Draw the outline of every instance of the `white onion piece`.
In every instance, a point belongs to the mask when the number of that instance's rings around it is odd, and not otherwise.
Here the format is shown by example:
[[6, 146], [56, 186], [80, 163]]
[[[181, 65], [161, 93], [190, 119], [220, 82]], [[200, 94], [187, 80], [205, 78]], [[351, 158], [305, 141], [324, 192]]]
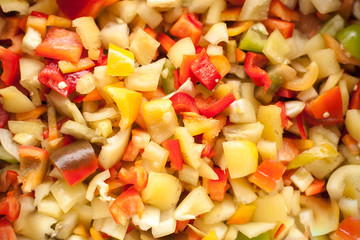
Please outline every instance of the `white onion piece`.
[[10, 131], [9, 131], [5, 129], [0, 129], [0, 140], [1, 144], [7, 152], [13, 156], [19, 161], [20, 159], [18, 152], [18, 146], [17, 144], [13, 142], [12, 137], [13, 137]]
[[119, 114], [114, 108], [110, 107], [105, 107], [93, 113], [88, 112], [84, 112], [83, 115], [86, 121], [90, 122], [97, 121], [105, 119], [114, 118], [120, 115]]

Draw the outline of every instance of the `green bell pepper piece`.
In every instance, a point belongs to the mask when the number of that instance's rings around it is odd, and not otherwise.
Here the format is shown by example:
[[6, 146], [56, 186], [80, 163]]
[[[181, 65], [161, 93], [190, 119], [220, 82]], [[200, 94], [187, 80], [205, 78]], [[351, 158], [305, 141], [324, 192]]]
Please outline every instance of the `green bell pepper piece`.
[[267, 39], [266, 35], [265, 35], [259, 31], [258, 31], [254, 28], [252, 27], [246, 31], [242, 36], [242, 39], [240, 40], [239, 49], [247, 51], [257, 52], [262, 53], [262, 51], [265, 45]]
[[253, 238], [249, 238], [240, 232], [238, 234], [236, 240], [270, 240], [270, 231], [263, 233], [259, 235], [258, 236]]
[[345, 28], [338, 33], [336, 37], [337, 37], [338, 41], [342, 44], [346, 51], [347, 51], [352, 55], [359, 60], [360, 60], [360, 24], [354, 24]]
[[326, 34], [331, 36], [334, 37], [338, 34], [337, 33], [343, 29], [344, 29], [346, 23], [344, 19], [338, 14], [337, 14], [325, 23], [320, 30], [320, 33], [326, 33]]
[[288, 163], [287, 169], [294, 169], [303, 166], [312, 162], [316, 160], [321, 159], [338, 156], [337, 155], [339, 154], [335, 148], [329, 143], [323, 143], [323, 144], [316, 146], [313, 147], [303, 152], [298, 155], [292, 160]]

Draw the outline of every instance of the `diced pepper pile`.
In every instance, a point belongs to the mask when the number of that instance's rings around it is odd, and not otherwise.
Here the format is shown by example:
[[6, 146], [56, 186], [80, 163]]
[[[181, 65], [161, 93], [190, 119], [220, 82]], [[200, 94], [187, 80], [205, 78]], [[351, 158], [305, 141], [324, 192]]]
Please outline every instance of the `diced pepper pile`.
[[257, 240], [360, 240], [360, 0], [72, 0], [1, 0], [0, 5], [0, 240], [32, 239], [102, 240], [106, 239]]

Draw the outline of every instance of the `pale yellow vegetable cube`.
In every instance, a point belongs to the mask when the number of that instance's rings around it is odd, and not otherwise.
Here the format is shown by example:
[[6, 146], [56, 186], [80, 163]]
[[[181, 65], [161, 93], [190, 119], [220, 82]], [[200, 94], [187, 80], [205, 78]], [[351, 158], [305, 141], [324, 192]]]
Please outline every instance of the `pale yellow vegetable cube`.
[[84, 46], [89, 52], [88, 51], [89, 57], [93, 60], [97, 60], [100, 54], [101, 42], [100, 31], [95, 22], [94, 18], [92, 17], [81, 17], [74, 20], [73, 21], [73, 26], [76, 27], [76, 31], [79, 35]]
[[133, 40], [130, 45], [130, 50], [134, 55], [136, 59], [141, 65], [145, 65], [151, 63], [152, 59], [155, 57], [156, 51], [160, 45], [160, 43], [153, 38], [151, 36], [141, 29], [138, 29]]
[[258, 197], [252, 204], [256, 207], [252, 220], [256, 222], [275, 222], [285, 220], [287, 216], [287, 212], [286, 205], [284, 199], [281, 194], [276, 194], [274, 195], [262, 197]]
[[267, 106], [260, 106], [258, 110], [257, 116], [258, 120], [264, 127], [262, 134], [262, 138], [269, 141], [273, 141], [277, 143], [276, 144], [278, 150], [281, 148], [283, 140], [282, 138], [283, 130], [281, 120], [281, 108], [278, 107], [274, 105], [269, 105]]
[[30, 99], [28, 99], [26, 95], [25, 95], [21, 92], [15, 87], [14, 86], [10, 86], [2, 89], [0, 89], [0, 94], [2, 97], [2, 102], [3, 100], [2, 106], [5, 111], [12, 113], [18, 113], [27, 112], [32, 110], [35, 109], [35, 106]]
[[325, 48], [327, 49], [323, 49], [312, 52], [308, 54], [310, 60], [316, 62], [319, 68], [318, 79], [319, 79], [330, 76], [330, 75], [335, 74], [340, 71], [340, 66], [337, 60], [334, 50], [329, 48]]
[[174, 108], [173, 108], [171, 100], [165, 99], [161, 99], [159, 100], [154, 100], [144, 103], [142, 111], [145, 122], [147, 129], [150, 134], [153, 141], [159, 144], [173, 135], [177, 126], [178, 126], [178, 120]]
[[148, 204], [158, 208], [163, 211], [170, 209], [176, 206], [176, 205], [179, 200], [182, 189], [181, 182], [175, 177], [169, 174], [163, 173], [159, 173], [151, 172], [148, 177], [148, 182], [146, 187], [141, 193], [142, 198], [144, 202]]
[[198, 187], [192, 190], [178, 206], [175, 211], [174, 215], [176, 220], [180, 220], [181, 221], [191, 219], [195, 219], [198, 215], [203, 214], [210, 211], [214, 206], [213, 202], [212, 201], [208, 195], [206, 191], [202, 186], [198, 186]]
[[158, 144], [152, 141], [151, 141], [145, 145], [144, 151], [142, 154], [143, 165], [152, 171], [157, 172], [162, 172], [164, 169], [168, 158], [169, 152]]
[[202, 162], [201, 155], [202, 151], [204, 147], [202, 144], [195, 144], [194, 139], [190, 134], [185, 127], [177, 127], [175, 130], [174, 137], [179, 140], [182, 154], [184, 162], [194, 168], [197, 169], [199, 168]]
[[229, 172], [231, 178], [236, 178], [243, 177], [255, 172], [257, 168], [258, 164], [258, 153], [256, 145], [252, 142], [244, 140], [240, 140], [238, 141], [229, 141], [223, 143], [224, 152]]

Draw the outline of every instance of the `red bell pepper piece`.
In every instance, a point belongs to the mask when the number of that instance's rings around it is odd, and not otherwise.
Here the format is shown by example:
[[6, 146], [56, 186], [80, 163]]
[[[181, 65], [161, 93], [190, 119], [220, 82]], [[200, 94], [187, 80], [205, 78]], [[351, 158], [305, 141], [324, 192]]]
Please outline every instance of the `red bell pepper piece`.
[[163, 33], [159, 33], [157, 37], [157, 41], [159, 41], [163, 49], [167, 52], [169, 52], [170, 49], [176, 42], [171, 38], [167, 35]]
[[186, 220], [182, 221], [177, 220], [176, 225], [175, 232], [174, 232], [175, 234], [181, 232], [183, 232], [187, 226], [190, 220]]
[[20, 211], [20, 204], [14, 194], [15, 194], [14, 191], [12, 191], [7, 193], [7, 196], [0, 200], [0, 215], [6, 215], [7, 217], [10, 221], [14, 221], [19, 217]]
[[182, 112], [194, 112], [198, 114], [199, 114], [199, 111], [196, 105], [195, 99], [189, 95], [185, 93], [181, 92], [178, 92], [174, 94], [170, 99], [172, 101], [172, 105], [176, 113], [179, 114]]
[[193, 62], [197, 59], [197, 55], [183, 55], [183, 59], [181, 65], [179, 75], [179, 87], [188, 80], [189, 77], [194, 84], [196, 83], [196, 78], [192, 71], [191, 70], [191, 66]]
[[[83, 48], [81, 40], [77, 33], [65, 29], [54, 27], [52, 27], [48, 32], [43, 42], [39, 44], [35, 51], [35, 54], [41, 56], [54, 59], [70, 61], [71, 62], [78, 62], [81, 56]], [[76, 3], [79, 1], [75, 1]]]
[[197, 105], [201, 115], [205, 116], [209, 118], [213, 117], [220, 113], [226, 108], [233, 102], [237, 99], [234, 96], [230, 91], [229, 93], [222, 98], [214, 102], [209, 102], [208, 98], [205, 100], [200, 96], [195, 99]]
[[265, 26], [269, 33], [273, 32], [276, 29], [278, 29], [283, 36], [284, 38], [288, 38], [292, 37], [295, 24], [287, 21], [280, 20], [280, 19], [269, 18], [261, 22], [265, 25]]
[[18, 173], [14, 171], [8, 170], [7, 171], [3, 171], [0, 176], [0, 192], [5, 192], [10, 188], [8, 187], [13, 186], [15, 189], [18, 184]]
[[84, 180], [98, 168], [97, 157], [93, 148], [89, 142], [82, 140], [72, 143], [55, 151], [51, 154], [50, 158], [52, 162], [60, 171], [69, 185], [72, 186]]
[[303, 113], [299, 114], [296, 118], [296, 120], [298, 127], [300, 133], [301, 139], [307, 139], [307, 135], [304, 127], [303, 120]]
[[322, 192], [326, 190], [325, 185], [325, 180], [321, 180], [315, 179], [314, 180], [308, 187], [305, 191], [305, 195], [307, 196], [311, 196]]
[[10, 119], [10, 115], [3, 109], [1, 105], [0, 106], [0, 128], [5, 128], [7, 124], [9, 119]]
[[209, 190], [209, 194], [211, 199], [217, 201], [223, 201], [227, 189], [226, 189], [228, 174], [228, 170], [224, 171], [223, 170], [219, 168], [215, 168], [214, 171], [218, 176], [219, 179], [217, 180], [209, 180], [208, 184]]
[[174, 86], [176, 90], [179, 89], [180, 85], [181, 86], [179, 78], [180, 78], [179, 73], [179, 69], [174, 69], [173, 72], [174, 82]]
[[337, 86], [321, 95], [314, 100], [307, 104], [306, 105], [304, 111], [304, 116], [307, 123], [311, 125], [319, 125], [321, 124], [327, 126], [334, 125], [343, 122], [342, 105], [342, 100], [341, 95], [340, 88]]
[[165, 149], [169, 151], [169, 155], [170, 163], [171, 168], [175, 170], [180, 171], [183, 169], [183, 161], [181, 153], [180, 144], [178, 139], [169, 139], [161, 143], [161, 146], [165, 148]]
[[270, 5], [269, 10], [269, 16], [273, 17], [277, 17], [285, 21], [297, 21], [300, 19], [300, 15], [298, 11], [293, 10], [287, 7], [279, 0], [273, 0]]
[[91, 71], [89, 70], [82, 70], [77, 72], [66, 74], [64, 76], [65, 81], [69, 84], [68, 96], [69, 95], [76, 89], [76, 84], [79, 79], [84, 75], [89, 72]]
[[8, 220], [8, 219], [4, 217], [5, 218], [0, 219], [0, 240], [17, 240], [17, 237], [13, 228], [11, 224]]
[[108, 55], [104, 55], [104, 49], [102, 48], [101, 47], [99, 57], [97, 61], [97, 65], [100, 66], [107, 65], [107, 61]]
[[204, 157], [213, 158], [215, 155], [216, 154], [214, 150], [212, 149], [210, 144], [206, 144], [201, 154], [202, 159]]
[[350, 103], [349, 105], [349, 109], [360, 109], [360, 83], [358, 83], [356, 89], [353, 93], [351, 97]]
[[190, 67], [192, 72], [198, 81], [211, 91], [213, 90], [220, 81], [222, 77], [216, 68], [210, 60], [210, 59], [207, 54], [205, 49], [203, 49], [196, 59], [192, 62], [191, 67]]
[[22, 181], [22, 187], [23, 192], [31, 192], [36, 187], [41, 184], [46, 174], [48, 167], [48, 160], [49, 156], [48, 152], [44, 149], [36, 147], [28, 146], [21, 145], [18, 150], [18, 152], [20, 159], [20, 174]]
[[256, 86], [264, 86], [265, 90], [265, 92], [268, 90], [271, 85], [272, 81], [265, 70], [261, 69], [269, 62], [265, 55], [252, 52], [247, 52], [244, 63], [245, 72], [246, 72]]
[[139, 191], [140, 191], [146, 187], [148, 178], [148, 173], [146, 169], [141, 165], [136, 163], [135, 166], [131, 167], [128, 171], [126, 168], [121, 168], [118, 174], [118, 178], [123, 182], [127, 184], [132, 184]]
[[48, 65], [39, 73], [38, 78], [39, 82], [48, 87], [54, 90], [59, 93], [65, 97], [67, 97], [70, 93], [70, 84], [66, 81], [56, 65], [52, 63]]
[[360, 230], [359, 232], [360, 226], [360, 219], [354, 217], [348, 216], [340, 223], [340, 225], [336, 231], [331, 235], [331, 239], [334, 240], [356, 240], [360, 238]]
[[295, 91], [291, 91], [293, 90], [286, 89], [282, 87], [281, 86], [275, 94], [276, 95], [280, 97], [289, 98], [295, 98], [297, 94], [297, 92]]
[[32, 11], [30, 14], [30, 16], [33, 16], [47, 19], [48, 17], [48, 15], [44, 13], [36, 11]]
[[278, 101], [278, 102], [273, 105], [275, 105], [279, 107], [280, 109], [281, 107], [281, 118], [282, 126], [283, 128], [287, 128], [289, 124], [288, 123], [288, 115], [287, 117], [286, 112], [285, 103], [281, 101]]
[[72, 20], [79, 17], [88, 16], [96, 17], [101, 8], [116, 2], [116, 0], [79, 0], [75, 1], [69, 0], [58, 0], [56, 1], [61, 11], [68, 17]]
[[19, 61], [20, 57], [16, 54], [7, 49], [0, 47], [0, 59], [2, 63], [3, 72], [0, 77], [1, 79], [7, 86], [14, 85], [19, 81], [20, 74], [19, 67]]
[[277, 184], [282, 177], [285, 172], [286, 168], [284, 165], [277, 161], [276, 161], [269, 159], [265, 159], [259, 166], [255, 173], [254, 173], [247, 179], [251, 182], [255, 184], [265, 191], [270, 192], [274, 191], [277, 185]]
[[203, 24], [196, 17], [193, 13], [188, 13], [190, 14], [182, 14], [178, 20], [172, 26], [169, 31], [173, 36], [181, 38], [190, 37], [195, 46], [199, 41], [202, 34], [202, 30]]
[[138, 214], [140, 218], [144, 210], [144, 205], [143, 203], [140, 195], [134, 187], [131, 187], [119, 195], [116, 199], [111, 205], [109, 209], [111, 214], [113, 217], [116, 223], [120, 224], [125, 225], [127, 221], [133, 214]]
[[122, 160], [130, 162], [135, 161], [136, 158], [140, 152], [141, 149], [135, 145], [135, 143], [134, 139], [131, 139], [125, 150]]

